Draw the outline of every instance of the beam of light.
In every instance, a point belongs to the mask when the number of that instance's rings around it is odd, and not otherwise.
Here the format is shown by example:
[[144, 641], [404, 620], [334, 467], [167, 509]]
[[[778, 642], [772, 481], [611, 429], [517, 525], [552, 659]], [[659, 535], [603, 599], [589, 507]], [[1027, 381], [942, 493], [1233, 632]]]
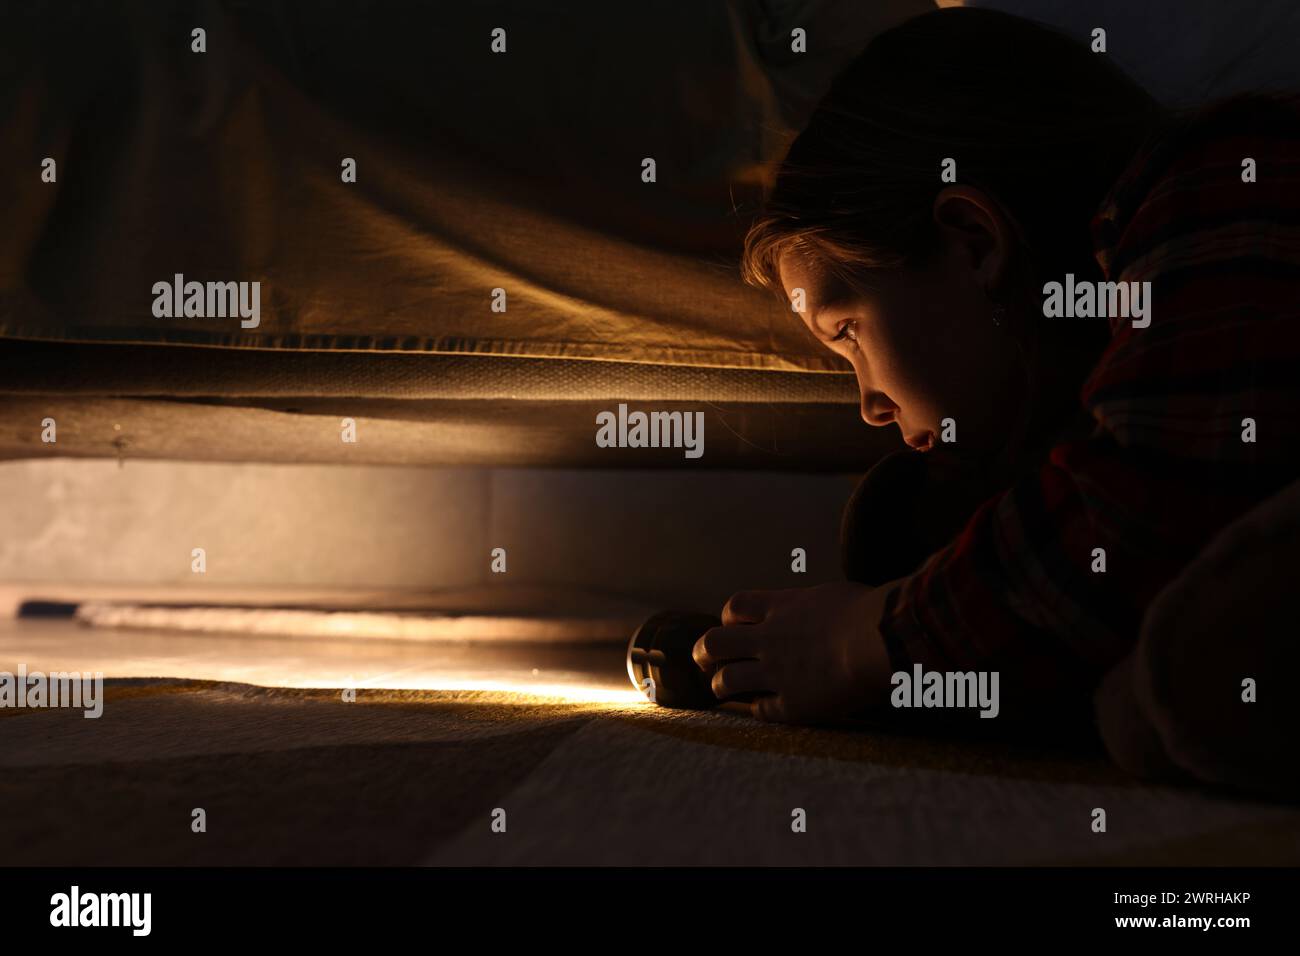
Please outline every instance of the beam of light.
[[69, 620], [0, 620], [0, 670], [24, 664], [28, 670], [102, 672], [106, 678], [168, 678], [235, 683], [265, 687], [326, 690], [416, 691], [482, 693], [487, 704], [515, 698], [521, 703], [544, 702], [618, 707], [653, 706], [638, 689], [627, 685], [622, 644], [558, 646], [534, 640], [510, 645], [497, 641], [379, 639], [367, 637], [278, 636], [140, 627], [95, 627]]
[[506, 693], [515, 696], [553, 699], [568, 703], [603, 703], [627, 706], [650, 702], [637, 690], [616, 690], [608, 688], [575, 684], [542, 684], [506, 679], [471, 679], [441, 678], [430, 682], [434, 686], [407, 688], [395, 685], [386, 685], [394, 689], [424, 689], [438, 691], [482, 691]]
[[481, 640], [594, 642], [609, 641], [609, 635], [629, 630], [637, 622], [619, 618], [588, 618], [425, 612], [354, 611], [260, 607], [148, 605], [90, 600], [79, 605], [74, 615], [79, 622], [92, 627], [150, 629], [192, 633], [234, 633], [280, 637], [361, 637], [412, 640]]
[[[575, 682], [546, 682], [521, 679], [516, 671], [502, 671], [499, 676], [485, 676], [480, 670], [469, 674], [442, 671], [426, 675], [395, 674], [371, 677], [364, 681], [352, 681], [347, 678], [322, 680], [300, 674], [285, 675], [271, 686], [310, 689], [353, 687], [357, 689], [490, 692], [523, 697], [542, 698], [574, 703], [604, 703], [626, 705], [649, 703], [645, 695], [634, 689], [624, 690]], [[240, 678], [225, 677], [214, 679], [235, 680]]]

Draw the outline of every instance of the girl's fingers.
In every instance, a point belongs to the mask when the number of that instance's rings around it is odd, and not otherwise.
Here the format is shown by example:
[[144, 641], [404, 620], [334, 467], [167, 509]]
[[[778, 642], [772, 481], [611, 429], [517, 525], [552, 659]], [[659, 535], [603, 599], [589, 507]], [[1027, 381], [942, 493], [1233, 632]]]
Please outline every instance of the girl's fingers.
[[752, 624], [763, 622], [766, 614], [768, 603], [766, 591], [751, 590], [738, 592], [732, 595], [723, 608], [721, 616], [723, 625], [728, 626], [747, 623]]
[[705, 632], [692, 648], [692, 657], [701, 669], [708, 670], [730, 660], [753, 658], [758, 657], [759, 636], [751, 624], [729, 627], [716, 627]]
[[721, 700], [738, 694], [768, 691], [772, 690], [763, 665], [754, 660], [743, 660], [726, 664], [713, 675], [711, 684], [714, 694]]

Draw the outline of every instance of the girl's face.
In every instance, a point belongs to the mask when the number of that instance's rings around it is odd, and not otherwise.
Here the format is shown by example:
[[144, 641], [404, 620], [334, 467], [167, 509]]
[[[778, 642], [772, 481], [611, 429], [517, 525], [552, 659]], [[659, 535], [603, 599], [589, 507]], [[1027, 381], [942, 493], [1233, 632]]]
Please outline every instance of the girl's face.
[[948, 430], [956, 442], [942, 447], [958, 456], [987, 454], [1002, 448], [1022, 408], [1024, 381], [1018, 350], [1010, 336], [993, 321], [993, 305], [984, 291], [985, 271], [974, 267], [968, 249], [957, 243], [949, 245], [925, 268], [881, 270], [870, 275], [871, 292], [856, 291], [813, 260], [789, 252], [779, 260], [780, 276], [787, 295], [794, 302], [795, 289], [804, 289], [803, 321], [819, 340], [853, 364], [860, 390], [862, 419], [872, 426], [897, 425], [906, 444], [924, 452], [940, 445], [946, 418], [954, 423]]

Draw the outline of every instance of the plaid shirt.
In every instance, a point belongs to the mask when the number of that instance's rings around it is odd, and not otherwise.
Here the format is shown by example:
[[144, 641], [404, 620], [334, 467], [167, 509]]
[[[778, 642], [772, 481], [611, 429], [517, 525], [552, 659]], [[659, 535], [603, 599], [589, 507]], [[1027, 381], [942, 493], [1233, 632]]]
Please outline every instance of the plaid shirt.
[[[1131, 319], [1110, 318], [1112, 340], [1079, 394], [1097, 424], [1091, 436], [1055, 446], [1038, 467], [977, 509], [960, 535], [890, 593], [880, 625], [895, 670], [999, 670], [1004, 715], [1039, 715], [1055, 707], [1078, 708], [1104, 672], [1134, 646], [1147, 605], [1227, 523], [1300, 476], [1300, 99], [1242, 97], [1182, 120], [1143, 149], [1112, 189], [1092, 223], [1097, 259], [1109, 281], [1151, 281], [1149, 326], [1135, 329]], [[1257, 182], [1243, 182], [1243, 159], [1254, 158]], [[1255, 419], [1256, 441], [1243, 441], [1244, 418]], [[1096, 548], [1105, 549], [1105, 573], [1094, 570]]]

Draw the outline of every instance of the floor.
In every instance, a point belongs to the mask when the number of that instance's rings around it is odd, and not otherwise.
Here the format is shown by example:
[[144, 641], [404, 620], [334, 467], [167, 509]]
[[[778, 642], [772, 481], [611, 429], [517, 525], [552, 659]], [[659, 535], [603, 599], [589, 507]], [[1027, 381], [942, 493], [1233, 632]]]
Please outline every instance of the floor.
[[[93, 720], [72, 709], [0, 709], [0, 857], [12, 864], [430, 864], [434, 865], [639, 864], [1292, 864], [1300, 862], [1300, 809], [1191, 790], [1138, 786], [1111, 768], [1098, 751], [1038, 742], [942, 740], [871, 729], [816, 729], [764, 725], [736, 713], [670, 711], [640, 698], [627, 681], [620, 643], [569, 646], [202, 635], [79, 627], [68, 621], [8, 621], [0, 624], [0, 669], [105, 671], [104, 715]], [[1106, 809], [1106, 832], [1091, 828], [1096, 808]]]

